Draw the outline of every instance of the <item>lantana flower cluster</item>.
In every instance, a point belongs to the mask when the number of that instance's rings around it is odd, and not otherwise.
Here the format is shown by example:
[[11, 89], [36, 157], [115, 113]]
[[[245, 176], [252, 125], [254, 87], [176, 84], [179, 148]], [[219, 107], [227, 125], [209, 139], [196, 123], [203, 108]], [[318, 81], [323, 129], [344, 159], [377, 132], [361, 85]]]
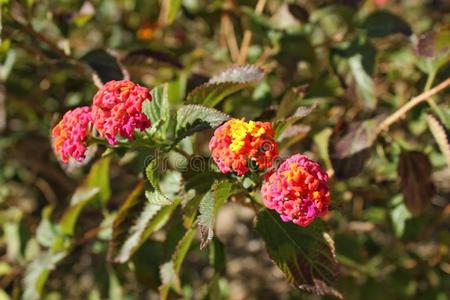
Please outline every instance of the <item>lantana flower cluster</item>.
[[98, 132], [99, 136], [106, 139], [109, 144], [113, 145], [117, 144], [117, 137], [121, 137], [127, 139], [132, 139], [136, 130], [143, 131], [152, 124], [142, 110], [143, 102], [147, 100], [151, 101], [150, 90], [128, 80], [113, 81], [105, 84], [94, 96], [92, 107], [80, 107], [70, 111], [66, 112], [61, 121], [53, 128], [52, 133], [53, 147], [55, 152], [62, 161], [67, 163], [71, 157], [78, 161], [84, 160], [87, 147], [87, 139], [92, 133], [94, 129]]
[[282, 220], [286, 222], [291, 221], [296, 224], [302, 226], [307, 226], [317, 217], [322, 217], [327, 213], [330, 201], [330, 193], [328, 187], [328, 177], [327, 173], [323, 171], [318, 163], [311, 160], [305, 155], [297, 154], [284, 161], [274, 173], [270, 175], [263, 185], [261, 190], [263, 198], [264, 205], [280, 214]]
[[247, 122], [237, 119], [232, 119], [221, 126], [215, 131], [214, 135], [210, 141], [209, 146], [212, 156], [222, 173], [234, 172], [240, 176], [250, 171], [249, 164], [252, 160], [256, 164], [258, 169], [261, 170], [271, 167], [274, 160], [278, 155], [278, 147], [274, 140], [274, 131], [270, 122], [257, 122], [253, 121]]
[[[323, 171], [318, 163], [301, 154], [296, 154], [282, 162], [276, 170], [267, 171], [261, 191], [264, 205], [268, 208], [276, 211], [284, 222], [292, 222], [300, 226], [308, 226], [315, 218], [324, 216], [328, 210], [330, 202], [330, 196], [327, 173]], [[226, 174], [232, 172], [239, 176], [245, 175], [249, 170], [249, 163], [256, 163], [258, 171], [264, 171], [272, 167], [273, 163], [278, 156], [278, 146], [274, 138], [274, 131], [270, 122], [257, 122], [232, 119], [215, 130], [214, 134], [210, 141], [209, 146], [212, 157], [222, 173]]]

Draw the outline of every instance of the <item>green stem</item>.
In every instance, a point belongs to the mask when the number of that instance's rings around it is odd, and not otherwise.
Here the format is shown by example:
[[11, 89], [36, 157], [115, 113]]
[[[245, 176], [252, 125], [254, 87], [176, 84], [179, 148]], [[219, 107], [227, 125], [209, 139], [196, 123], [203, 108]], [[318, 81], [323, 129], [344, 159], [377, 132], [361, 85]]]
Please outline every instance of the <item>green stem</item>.
[[[426, 100], [427, 102], [434, 112], [434, 113], [438, 115], [442, 122], [448, 126], [448, 121], [446, 116], [439, 107], [433, 98], [434, 97], [430, 97]], [[431, 88], [437, 73], [436, 71], [433, 71], [429, 73], [424, 89], [424, 93], [430, 90]]]

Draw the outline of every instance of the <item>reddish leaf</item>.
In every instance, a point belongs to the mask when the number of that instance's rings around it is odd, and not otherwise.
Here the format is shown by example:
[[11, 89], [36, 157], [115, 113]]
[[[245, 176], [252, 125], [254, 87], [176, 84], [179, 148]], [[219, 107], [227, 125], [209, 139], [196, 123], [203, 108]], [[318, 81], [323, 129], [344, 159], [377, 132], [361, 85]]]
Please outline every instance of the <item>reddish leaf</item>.
[[411, 151], [401, 153], [398, 168], [398, 173], [401, 180], [401, 186], [406, 206], [413, 215], [419, 215], [431, 204], [431, 200], [434, 195], [435, 191], [434, 185], [431, 178], [432, 166], [427, 156], [421, 152]]

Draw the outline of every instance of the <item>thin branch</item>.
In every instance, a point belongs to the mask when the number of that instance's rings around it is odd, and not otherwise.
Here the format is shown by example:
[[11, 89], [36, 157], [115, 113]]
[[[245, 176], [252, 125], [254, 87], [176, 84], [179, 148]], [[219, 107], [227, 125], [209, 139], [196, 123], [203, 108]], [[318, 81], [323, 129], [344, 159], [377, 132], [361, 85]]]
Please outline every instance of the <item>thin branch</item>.
[[450, 77], [444, 81], [430, 90], [423, 93], [413, 98], [407, 103], [400, 108], [395, 112], [380, 123], [377, 129], [377, 134], [383, 131], [388, 130], [390, 126], [401, 118], [410, 110], [419, 104], [425, 101], [432, 96], [447, 88], [450, 84]]
[[[248, 28], [244, 33], [243, 39], [241, 45], [239, 56], [237, 63], [241, 65], [245, 64], [247, 57], [248, 51], [251, 43], [252, 37], [252, 33]], [[257, 4], [255, 8], [255, 14], [257, 15], [261, 15], [265, 6], [266, 2], [266, 0], [258, 0]]]
[[233, 62], [237, 61], [239, 57], [239, 48], [236, 37], [233, 23], [232, 22], [229, 15], [225, 13], [223, 13], [221, 18], [223, 35], [225, 40], [225, 42], [228, 48]]

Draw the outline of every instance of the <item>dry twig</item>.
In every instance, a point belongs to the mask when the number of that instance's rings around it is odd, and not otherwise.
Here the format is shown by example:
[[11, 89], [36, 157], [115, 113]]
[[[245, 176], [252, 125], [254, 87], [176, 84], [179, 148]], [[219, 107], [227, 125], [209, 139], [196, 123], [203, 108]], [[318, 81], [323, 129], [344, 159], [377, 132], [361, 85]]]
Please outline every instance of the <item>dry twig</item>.
[[377, 129], [377, 133], [387, 130], [394, 123], [401, 118], [410, 110], [417, 105], [425, 101], [432, 96], [447, 88], [450, 84], [450, 77], [438, 85], [431, 89], [413, 98], [408, 102], [380, 123]]

